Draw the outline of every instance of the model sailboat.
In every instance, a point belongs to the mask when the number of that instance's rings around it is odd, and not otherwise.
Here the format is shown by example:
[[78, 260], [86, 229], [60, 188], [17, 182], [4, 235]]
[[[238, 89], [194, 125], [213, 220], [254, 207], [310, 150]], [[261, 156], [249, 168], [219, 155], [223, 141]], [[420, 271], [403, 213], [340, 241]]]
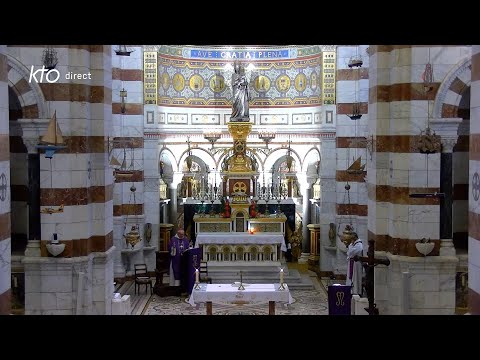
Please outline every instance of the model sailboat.
[[56, 110], [48, 125], [47, 131], [45, 135], [40, 138], [40, 142], [37, 146], [38, 150], [39, 149], [45, 150], [45, 157], [51, 159], [56, 151], [62, 149], [66, 148], [64, 140], [59, 126], [57, 121], [56, 114]]
[[360, 111], [360, 104], [356, 102], [352, 104], [352, 115], [348, 115], [348, 118], [349, 116], [351, 120], [357, 120], [361, 118], [362, 116], [361, 112]]
[[361, 174], [365, 171], [364, 169], [366, 164], [361, 165], [361, 155], [358, 159], [353, 162], [347, 170], [347, 173], [354, 174]]
[[116, 55], [123, 56], [130, 56], [130, 54], [134, 51], [132, 50], [128, 50], [126, 45], [118, 45], [120, 46], [116, 49], [115, 50]]
[[[47, 131], [45, 135], [40, 138], [40, 143], [36, 147], [40, 150], [45, 150], [45, 157], [51, 159], [56, 151], [67, 147], [65, 144], [60, 128], [58, 124], [55, 111], [48, 125]], [[40, 212], [50, 214], [63, 212], [64, 208], [63, 202], [58, 208], [48, 207], [41, 210]]]
[[131, 167], [127, 168], [126, 161], [126, 150], [124, 147], [123, 152], [123, 160], [121, 164], [119, 162], [115, 157], [112, 157], [110, 164], [116, 166], [120, 165], [120, 168], [118, 168], [114, 170], [114, 174], [116, 178], [128, 178], [133, 176], [134, 175], [133, 164], [134, 160], [132, 155]]

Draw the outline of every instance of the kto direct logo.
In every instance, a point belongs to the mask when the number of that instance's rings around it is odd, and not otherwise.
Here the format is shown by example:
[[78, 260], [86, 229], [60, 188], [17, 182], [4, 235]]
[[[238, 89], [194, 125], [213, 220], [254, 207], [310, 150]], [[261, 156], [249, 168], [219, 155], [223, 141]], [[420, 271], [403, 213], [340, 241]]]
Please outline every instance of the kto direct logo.
[[[57, 83], [60, 77], [60, 72], [55, 69], [48, 69], [43, 66], [35, 71], [33, 64], [30, 71], [29, 82], [30, 84], [32, 80], [38, 83], [43, 83], [45, 78], [45, 82], [51, 83]], [[91, 80], [92, 76], [91, 72], [85, 73], [76, 73], [69, 71], [65, 75], [65, 80]]]
[[46, 82], [50, 83], [54, 83], [58, 81], [60, 77], [60, 73], [58, 70], [54, 69], [49, 70], [43, 66], [39, 69], [35, 71], [34, 72], [34, 67], [32, 64], [29, 79], [29, 83], [31, 83], [32, 79], [37, 83], [43, 83], [45, 77]]

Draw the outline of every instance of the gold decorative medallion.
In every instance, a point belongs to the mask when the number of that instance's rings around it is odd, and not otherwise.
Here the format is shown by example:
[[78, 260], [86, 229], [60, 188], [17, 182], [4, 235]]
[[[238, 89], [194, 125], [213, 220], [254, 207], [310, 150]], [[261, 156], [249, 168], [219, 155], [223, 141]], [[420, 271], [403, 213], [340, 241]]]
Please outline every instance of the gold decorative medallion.
[[241, 140], [236, 140], [235, 143], [234, 147], [235, 153], [241, 153], [245, 152], [245, 142]]
[[179, 92], [183, 90], [185, 86], [185, 79], [182, 74], [178, 73], [176, 73], [173, 77], [173, 86], [176, 91]]
[[213, 91], [217, 93], [222, 92], [225, 88], [225, 80], [223, 76], [219, 74], [215, 74], [210, 80], [210, 87]]
[[290, 87], [291, 83], [290, 78], [286, 75], [282, 75], [278, 77], [276, 81], [276, 86], [278, 90], [282, 92], [286, 92]]
[[299, 73], [295, 78], [295, 87], [297, 91], [302, 92], [304, 91], [307, 85], [307, 79], [305, 74], [301, 73]]
[[201, 91], [204, 87], [204, 80], [200, 75], [196, 74], [190, 78], [189, 85], [192, 91], [196, 92]]
[[170, 79], [168, 73], [163, 73], [162, 76], [162, 81], [161, 79], [163, 89], [166, 91], [168, 88], [170, 84]]
[[271, 85], [270, 79], [267, 77], [263, 75], [259, 75], [259, 76], [255, 78], [254, 85], [255, 90], [258, 92], [266, 92], [270, 89]]
[[245, 183], [241, 182], [235, 182], [233, 186], [233, 192], [236, 193], [246, 193], [247, 189], [247, 187]]
[[314, 72], [313, 71], [310, 77], [310, 85], [312, 90], [314, 90], [316, 89], [318, 85], [317, 78], [317, 74]]

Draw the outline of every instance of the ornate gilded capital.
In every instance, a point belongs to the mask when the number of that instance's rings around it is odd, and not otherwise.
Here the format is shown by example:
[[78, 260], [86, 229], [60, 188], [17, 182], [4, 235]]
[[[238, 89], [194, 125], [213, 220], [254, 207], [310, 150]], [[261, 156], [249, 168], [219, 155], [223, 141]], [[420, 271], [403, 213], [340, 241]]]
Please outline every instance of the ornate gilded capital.
[[251, 131], [253, 125], [249, 122], [229, 122], [228, 125], [228, 129], [231, 135], [234, 140], [243, 140], [245, 141]]

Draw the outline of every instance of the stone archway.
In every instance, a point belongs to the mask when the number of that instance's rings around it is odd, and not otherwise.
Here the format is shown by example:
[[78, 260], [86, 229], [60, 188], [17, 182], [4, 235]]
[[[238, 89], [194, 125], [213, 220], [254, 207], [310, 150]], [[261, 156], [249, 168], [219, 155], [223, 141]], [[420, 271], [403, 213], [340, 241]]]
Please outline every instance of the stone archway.
[[460, 61], [446, 76], [439, 88], [436, 95], [432, 113], [432, 118], [435, 119], [460, 117], [458, 112], [460, 103], [462, 99], [462, 95], [466, 89], [470, 87], [471, 81], [471, 58], [467, 57]]
[[39, 84], [35, 82], [29, 82], [29, 70], [24, 65], [14, 58], [8, 55], [7, 56], [8, 85], [17, 96], [22, 110], [22, 118], [30, 119], [47, 118], [47, 114], [43, 92]]
[[436, 95], [432, 113], [432, 119], [438, 119], [440, 125], [444, 119], [447, 123], [449, 119], [462, 119], [457, 131], [458, 137], [457, 141], [452, 150], [452, 185], [453, 189], [452, 222], [452, 237], [456, 249], [466, 253], [468, 248], [468, 186], [470, 119], [470, 106], [471, 74], [472, 61], [471, 57], [465, 57], [455, 65], [447, 75], [438, 90]]
[[[466, 293], [465, 280], [468, 276], [468, 234], [469, 200], [468, 191], [469, 187], [470, 107], [471, 94], [472, 60], [470, 56], [459, 61], [447, 75], [437, 91], [433, 108], [432, 118], [437, 119], [437, 124], [441, 127], [443, 122], [447, 123], [461, 119], [457, 132], [458, 138], [453, 148], [445, 143], [441, 160], [450, 158], [451, 175], [451, 194], [443, 200], [448, 202], [451, 210], [447, 211], [452, 217], [443, 215], [443, 219], [440, 223], [440, 237], [452, 238], [456, 256], [458, 257], [459, 261], [456, 267], [456, 307], [461, 308], [466, 307], [465, 300], [467, 298]], [[441, 179], [442, 184], [449, 183], [450, 179]], [[445, 168], [444, 163], [441, 168]]]

